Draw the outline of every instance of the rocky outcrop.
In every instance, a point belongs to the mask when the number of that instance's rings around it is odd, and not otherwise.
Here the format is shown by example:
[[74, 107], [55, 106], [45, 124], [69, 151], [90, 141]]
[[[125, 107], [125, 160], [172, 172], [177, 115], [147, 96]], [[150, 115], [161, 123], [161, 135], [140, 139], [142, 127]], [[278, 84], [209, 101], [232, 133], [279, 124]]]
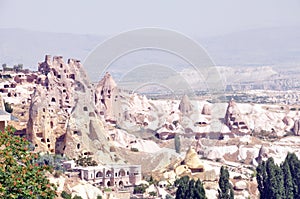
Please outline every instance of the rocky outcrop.
[[296, 119], [298, 120], [295, 120], [294, 124], [293, 129], [294, 134], [298, 136], [299, 134], [300, 136], [300, 119]]
[[231, 131], [232, 132], [236, 133], [239, 132], [248, 133], [249, 131], [248, 125], [247, 124], [242, 116], [238, 107], [234, 100], [233, 99], [229, 101], [224, 120], [225, 120], [225, 124], [228, 126]]
[[269, 156], [268, 153], [268, 149], [266, 148], [262, 145], [259, 151], [259, 153], [256, 159], [255, 159], [257, 163], [262, 163], [260, 162], [265, 161], [267, 160]]
[[63, 154], [71, 158], [77, 157], [78, 154], [90, 152], [95, 155], [95, 159], [100, 161], [113, 162], [109, 150], [110, 142], [108, 141], [109, 135], [104, 129], [103, 125], [97, 114], [96, 108], [93, 101], [93, 97], [94, 93], [81, 64], [79, 60], [70, 59], [65, 64], [61, 56], [55, 56], [52, 61], [49, 61], [49, 56], [46, 56], [45, 62], [40, 64], [39, 70], [42, 74], [40, 76], [34, 92], [31, 97], [31, 102], [29, 112], [29, 119], [27, 125], [27, 137], [33, 143], [36, 151], [41, 151], [59, 154]]
[[208, 104], [204, 104], [202, 109], [201, 114], [206, 115], [211, 115], [211, 108]]
[[183, 115], [188, 115], [192, 113], [193, 112], [192, 105], [190, 101], [188, 96], [186, 95], [183, 96], [178, 108]]
[[107, 72], [98, 84], [96, 88], [95, 97], [95, 103], [97, 108], [100, 112], [101, 115], [104, 115], [105, 119], [109, 121], [116, 121], [116, 118], [114, 117], [113, 106], [114, 102], [118, 100], [117, 98], [118, 98], [117, 94], [118, 90], [117, 85], [110, 74], [108, 73]]

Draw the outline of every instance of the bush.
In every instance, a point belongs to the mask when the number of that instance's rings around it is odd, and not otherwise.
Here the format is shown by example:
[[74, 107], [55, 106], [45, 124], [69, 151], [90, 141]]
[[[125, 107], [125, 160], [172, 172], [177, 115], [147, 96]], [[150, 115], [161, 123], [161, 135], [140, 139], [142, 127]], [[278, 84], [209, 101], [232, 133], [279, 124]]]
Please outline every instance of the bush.
[[63, 171], [58, 171], [60, 170], [54, 172], [54, 176], [55, 178], [59, 178], [61, 176], [62, 172]]
[[45, 165], [40, 166], [40, 165], [34, 163], [39, 156], [39, 155], [33, 152], [29, 151], [29, 142], [24, 138], [19, 137], [14, 135], [15, 128], [9, 125], [4, 132], [0, 133], [0, 148], [1, 146], [0, 155], [1, 159], [0, 164], [0, 192], [1, 198], [47, 198], [52, 199], [56, 197], [56, 186], [48, 180], [45, 176], [46, 172], [51, 172], [53, 171], [52, 167]]
[[152, 192], [149, 192], [149, 195], [153, 197], [157, 195], [158, 194], [154, 191], [150, 191]]
[[139, 152], [140, 151], [136, 148], [131, 148], [131, 151], [135, 152]]
[[75, 195], [73, 198], [74, 199], [82, 199], [82, 197], [80, 196]]
[[145, 192], [148, 187], [147, 185], [143, 184], [139, 185], [138, 185], [134, 187], [134, 189], [133, 193], [136, 194], [141, 194], [145, 193]]
[[96, 161], [92, 159], [92, 157], [80, 155], [79, 156], [77, 160], [75, 160], [76, 165], [79, 166], [87, 167], [88, 166], [96, 166], [98, 165]]
[[66, 191], [62, 191], [61, 196], [62, 198], [67, 199], [72, 199], [72, 198], [71, 194], [67, 193]]

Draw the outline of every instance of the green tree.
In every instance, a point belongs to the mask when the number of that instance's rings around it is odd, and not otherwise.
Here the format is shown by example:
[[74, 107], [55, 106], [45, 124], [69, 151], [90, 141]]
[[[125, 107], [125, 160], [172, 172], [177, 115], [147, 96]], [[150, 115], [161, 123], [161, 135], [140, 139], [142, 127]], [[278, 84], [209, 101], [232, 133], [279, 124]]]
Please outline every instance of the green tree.
[[177, 187], [176, 194], [176, 199], [206, 199], [205, 192], [205, 188], [204, 190], [203, 185], [200, 180], [197, 180], [196, 182], [192, 179], [191, 181], [188, 176], [184, 176], [179, 179], [176, 180], [174, 185]]
[[181, 144], [179, 135], [177, 134], [176, 133], [174, 140], [175, 149], [176, 153], [180, 153], [181, 148]]
[[263, 162], [258, 165], [257, 170], [257, 177], [258, 189], [260, 193], [260, 198], [263, 199], [279, 199], [286, 198], [284, 187], [284, 180], [283, 173], [280, 167], [274, 163], [274, 159], [273, 158], [269, 158], [266, 162]]
[[260, 198], [266, 198], [267, 196], [267, 187], [268, 187], [266, 179], [267, 179], [266, 166], [266, 162], [261, 162], [263, 163], [260, 163], [256, 169], [257, 172], [256, 177], [258, 185], [258, 189], [260, 194]]
[[93, 158], [89, 156], [79, 155], [78, 159], [75, 160], [76, 165], [79, 166], [87, 167], [88, 166], [96, 166], [98, 165], [96, 161], [92, 159]]
[[14, 136], [13, 134], [15, 130], [12, 126], [8, 126], [5, 131], [0, 133], [0, 197], [5, 199], [12, 198], [12, 199], [16, 198], [28, 198], [51, 199], [56, 197], [56, 186], [50, 182], [45, 175], [48, 171], [52, 171], [52, 168], [46, 165], [40, 166], [33, 163], [38, 157], [39, 155], [28, 150], [29, 148], [29, 142], [24, 138], [18, 136]]
[[292, 176], [290, 170], [289, 165], [287, 159], [286, 159], [281, 166], [281, 167], [283, 174], [284, 180], [284, 184], [285, 198], [288, 199], [294, 199], [294, 185]]
[[300, 186], [300, 162], [296, 155], [293, 153], [288, 153], [288, 154], [285, 160], [288, 163], [291, 175], [293, 178], [293, 194], [296, 199], [300, 199], [300, 192], [299, 194]]
[[136, 194], [141, 194], [145, 193], [145, 192], [148, 187], [146, 184], [141, 184], [136, 186], [135, 185], [133, 193]]
[[218, 198], [221, 199], [233, 199], [234, 197], [234, 193], [232, 187], [232, 186], [229, 181], [229, 173], [226, 167], [222, 166], [220, 170], [219, 187], [218, 194], [219, 192]]

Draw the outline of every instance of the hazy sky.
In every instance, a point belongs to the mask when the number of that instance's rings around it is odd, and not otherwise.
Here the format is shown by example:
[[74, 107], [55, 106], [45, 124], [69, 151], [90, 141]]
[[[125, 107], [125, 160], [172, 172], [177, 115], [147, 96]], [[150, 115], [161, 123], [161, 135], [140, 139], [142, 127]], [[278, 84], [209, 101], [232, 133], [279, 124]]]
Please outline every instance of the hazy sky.
[[91, 34], [109, 35], [136, 28], [147, 27], [158, 27], [171, 29], [185, 33], [199, 36], [216, 35], [243, 30], [265, 27], [291, 26], [300, 25], [300, 0], [244, 0], [208, 1], [196, 0], [192, 1], [166, 0], [151, 0], [147, 1], [139, 0], [113, 0], [101, 1], [97, 0], [93, 1], [59, 0], [44, 1], [38, 0], [0, 0], [0, 28], [20, 28], [43, 31]]

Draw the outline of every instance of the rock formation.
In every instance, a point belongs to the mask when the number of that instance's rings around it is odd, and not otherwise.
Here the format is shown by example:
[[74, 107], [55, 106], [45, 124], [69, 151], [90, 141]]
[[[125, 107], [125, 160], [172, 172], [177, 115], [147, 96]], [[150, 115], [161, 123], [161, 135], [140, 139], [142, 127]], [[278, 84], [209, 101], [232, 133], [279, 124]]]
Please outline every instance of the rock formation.
[[248, 125], [246, 123], [241, 114], [239, 109], [238, 109], [237, 105], [233, 99], [229, 101], [224, 120], [225, 120], [225, 124], [228, 126], [231, 131], [236, 133], [239, 132], [248, 133], [249, 131]]
[[255, 159], [257, 163], [262, 163], [260, 162], [265, 161], [267, 160], [269, 156], [268, 155], [268, 149], [266, 148], [262, 145], [259, 151], [259, 153], [256, 159]]
[[295, 135], [300, 135], [300, 119], [296, 119], [298, 120], [295, 120], [293, 128], [293, 131]]
[[192, 109], [192, 105], [190, 101], [188, 96], [186, 95], [183, 96], [178, 108], [183, 115], [187, 115], [191, 114], [193, 110]]
[[118, 97], [117, 94], [117, 89], [118, 91], [117, 85], [110, 74], [108, 73], [107, 72], [98, 84], [96, 88], [95, 97], [95, 103], [98, 110], [100, 110], [100, 114], [104, 116], [107, 121], [116, 121], [116, 119], [114, 116], [113, 110], [113, 106], [114, 102], [116, 102]]
[[52, 63], [47, 55], [44, 63], [40, 63], [39, 68], [40, 76], [34, 92], [31, 97], [31, 102], [29, 112], [29, 119], [27, 125], [27, 138], [35, 145], [35, 150], [59, 154], [63, 154], [71, 158], [77, 157], [78, 154], [90, 152], [95, 155], [95, 159], [104, 160], [108, 162], [113, 162], [109, 154], [109, 150], [110, 142], [107, 140], [110, 135], [104, 130], [103, 125], [97, 114], [96, 108], [93, 102], [94, 92], [88, 81], [80, 61], [72, 59], [69, 59], [67, 63], [64, 62], [61, 56], [54, 56]]
[[204, 106], [203, 106], [201, 114], [206, 115], [211, 115], [211, 108], [208, 104], [204, 104]]

